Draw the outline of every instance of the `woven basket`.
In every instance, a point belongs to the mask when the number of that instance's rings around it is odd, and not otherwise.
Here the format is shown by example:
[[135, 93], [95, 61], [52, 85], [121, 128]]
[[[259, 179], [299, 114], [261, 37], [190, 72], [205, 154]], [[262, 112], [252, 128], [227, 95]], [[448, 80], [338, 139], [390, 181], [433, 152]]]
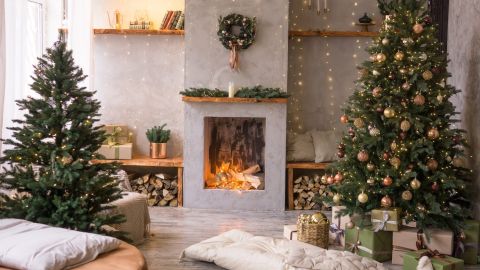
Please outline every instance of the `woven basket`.
[[306, 220], [305, 215], [303, 215], [298, 219], [297, 224], [297, 240], [303, 242], [317, 246], [328, 250], [329, 238], [329, 229], [330, 223], [326, 216], [322, 213], [317, 213], [312, 215]]

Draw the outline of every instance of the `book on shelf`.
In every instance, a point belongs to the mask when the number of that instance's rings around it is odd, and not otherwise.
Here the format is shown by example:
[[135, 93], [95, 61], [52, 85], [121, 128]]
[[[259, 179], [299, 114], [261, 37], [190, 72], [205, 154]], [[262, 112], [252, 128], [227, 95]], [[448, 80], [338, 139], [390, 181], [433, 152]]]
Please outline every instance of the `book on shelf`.
[[173, 11], [169, 10], [171, 11], [167, 11], [162, 21], [160, 28], [162, 30], [182, 30], [184, 25], [184, 12], [179, 10], [177, 11]]
[[166, 12], [161, 24], [160, 25], [160, 29], [163, 29], [168, 17], [169, 13], [168, 11]]
[[175, 28], [177, 30], [182, 30], [184, 29], [184, 25], [185, 15], [186, 14], [182, 13]]
[[177, 11], [176, 16], [170, 28], [170, 29], [175, 30], [176, 28], [176, 26], [180, 18], [182, 13], [181, 11]]
[[167, 14], [165, 22], [162, 24], [161, 29], [166, 29], [167, 26], [173, 14], [173, 11], [168, 11]]

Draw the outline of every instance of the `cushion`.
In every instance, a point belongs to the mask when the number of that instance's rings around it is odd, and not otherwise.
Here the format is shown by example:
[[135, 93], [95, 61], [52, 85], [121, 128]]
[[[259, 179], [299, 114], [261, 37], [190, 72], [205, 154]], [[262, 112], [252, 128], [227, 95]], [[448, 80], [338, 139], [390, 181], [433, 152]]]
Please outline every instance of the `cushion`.
[[385, 270], [382, 264], [367, 258], [362, 257], [346, 251], [326, 250], [315, 246], [300, 242], [286, 239], [278, 239], [269, 237], [255, 236], [249, 233], [238, 230], [232, 230], [185, 248], [180, 259], [187, 260], [199, 260], [209, 262], [213, 262], [219, 266], [227, 269], [236, 270], [242, 270], [246, 269], [253, 270], [298, 270], [302, 269], [343, 270]]
[[305, 134], [301, 134], [293, 135], [291, 140], [289, 142], [287, 152], [287, 160], [290, 162], [300, 162], [304, 161], [313, 162], [315, 159], [315, 154], [313, 142], [312, 137], [310, 132], [306, 132]]
[[75, 267], [79, 265], [87, 263], [95, 259], [99, 254], [113, 250], [119, 246], [121, 242], [115, 238], [93, 234], [64, 229], [17, 219], [0, 219], [0, 265], [9, 268], [34, 270], [39, 269], [45, 269], [54, 270]]
[[316, 163], [333, 161], [337, 159], [337, 142], [340, 138], [339, 134], [333, 131], [312, 131], [311, 134], [313, 141], [315, 156], [315, 161]]

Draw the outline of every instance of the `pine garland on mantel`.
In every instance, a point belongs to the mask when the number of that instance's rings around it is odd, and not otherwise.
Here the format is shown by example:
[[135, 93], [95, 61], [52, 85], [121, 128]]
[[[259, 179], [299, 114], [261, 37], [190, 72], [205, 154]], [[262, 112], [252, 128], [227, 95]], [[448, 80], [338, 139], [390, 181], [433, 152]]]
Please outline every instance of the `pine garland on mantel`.
[[[260, 86], [248, 87], [244, 87], [238, 90], [234, 97], [243, 98], [267, 99], [270, 98], [288, 98], [290, 95], [283, 91], [279, 88], [267, 88]], [[180, 92], [181, 95], [191, 97], [228, 97], [228, 92], [223, 90], [215, 89], [214, 90], [206, 88], [190, 88]]]

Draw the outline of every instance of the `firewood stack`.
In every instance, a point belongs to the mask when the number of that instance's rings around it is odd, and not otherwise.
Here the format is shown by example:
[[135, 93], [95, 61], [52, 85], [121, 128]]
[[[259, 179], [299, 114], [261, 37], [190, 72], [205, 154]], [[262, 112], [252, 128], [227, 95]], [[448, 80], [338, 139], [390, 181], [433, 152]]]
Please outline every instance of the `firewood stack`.
[[148, 174], [130, 181], [131, 186], [133, 191], [136, 192], [147, 195], [148, 201], [148, 206], [167, 206], [178, 207], [177, 193], [178, 195], [177, 177], [173, 177], [166, 174], [158, 173], [160, 174]]
[[297, 178], [294, 182], [293, 190], [294, 200], [294, 208], [297, 210], [315, 210], [324, 209], [327, 207], [313, 198], [317, 195], [320, 198], [324, 197], [328, 195], [326, 191], [326, 185], [321, 182], [321, 177], [318, 175], [309, 176], [305, 175]]

